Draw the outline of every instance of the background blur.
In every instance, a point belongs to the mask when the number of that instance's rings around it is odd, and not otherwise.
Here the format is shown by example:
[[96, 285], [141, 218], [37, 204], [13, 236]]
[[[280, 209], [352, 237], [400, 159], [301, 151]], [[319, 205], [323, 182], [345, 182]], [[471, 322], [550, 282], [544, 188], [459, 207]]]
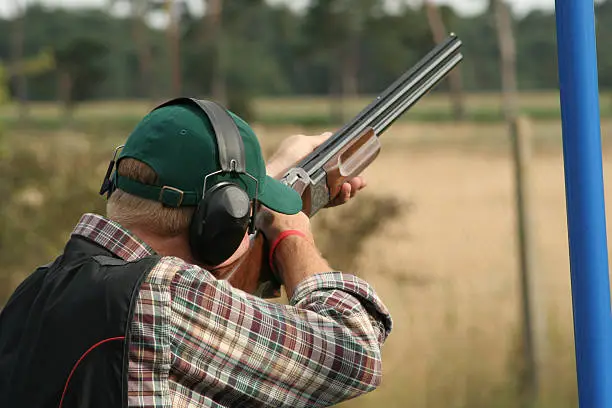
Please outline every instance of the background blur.
[[[108, 0], [87, 8], [57, 6], [61, 1], [1, 0], [0, 47], [0, 305], [36, 266], [53, 260], [83, 211], [104, 212], [104, 200], [97, 193], [114, 147], [122, 143], [139, 119], [158, 102], [182, 94], [219, 100], [253, 123], [267, 156], [290, 133], [316, 134], [338, 128], [451, 31], [463, 40], [464, 61], [457, 70], [383, 135], [381, 156], [365, 172], [370, 186], [351, 204], [319, 213], [314, 219], [317, 236], [325, 254], [336, 268], [359, 275], [371, 282], [392, 311], [396, 328], [384, 348], [384, 378], [381, 388], [342, 407], [394, 407], [461, 408], [537, 406], [561, 408], [577, 407], [556, 55], [554, 11], [529, 8], [526, 0], [509, 9], [501, 0], [486, 0], [476, 12], [471, 1], [456, 1], [450, 7], [424, 1], [342, 0], [279, 1], [247, 0], [220, 1]], [[608, 133], [612, 126], [612, 53], [612, 1], [602, 1], [596, 7], [605, 173], [612, 171]], [[521, 259], [519, 233], [522, 218], [525, 254]], [[612, 184], [606, 180], [606, 191], [609, 198]]]

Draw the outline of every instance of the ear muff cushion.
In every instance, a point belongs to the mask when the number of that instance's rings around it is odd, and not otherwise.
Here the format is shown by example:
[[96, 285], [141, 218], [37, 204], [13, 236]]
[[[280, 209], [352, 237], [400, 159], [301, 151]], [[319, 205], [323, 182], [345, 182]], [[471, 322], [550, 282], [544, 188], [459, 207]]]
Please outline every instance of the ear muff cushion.
[[237, 249], [242, 241], [249, 225], [251, 202], [246, 192], [236, 185], [228, 182], [222, 182], [211, 188], [200, 202], [193, 216], [190, 227], [190, 243], [192, 254], [197, 261], [210, 266], [217, 265], [228, 259]]

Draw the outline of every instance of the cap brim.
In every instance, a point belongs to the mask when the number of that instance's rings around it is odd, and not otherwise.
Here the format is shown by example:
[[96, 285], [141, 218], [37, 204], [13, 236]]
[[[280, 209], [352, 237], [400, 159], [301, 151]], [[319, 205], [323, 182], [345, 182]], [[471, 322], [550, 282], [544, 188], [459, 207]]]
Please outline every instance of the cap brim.
[[266, 176], [264, 190], [259, 195], [258, 200], [267, 207], [274, 211], [286, 214], [295, 214], [302, 210], [302, 201], [300, 195], [290, 187], [269, 176]]

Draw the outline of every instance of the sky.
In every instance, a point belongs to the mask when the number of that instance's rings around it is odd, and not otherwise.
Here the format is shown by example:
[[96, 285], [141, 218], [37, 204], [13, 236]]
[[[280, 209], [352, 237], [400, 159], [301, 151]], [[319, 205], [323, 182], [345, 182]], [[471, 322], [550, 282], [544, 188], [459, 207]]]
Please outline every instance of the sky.
[[[22, 5], [26, 2], [31, 3], [35, 2], [55, 7], [102, 7], [106, 4], [108, 4], [108, 0], [0, 0], [0, 16], [7, 17], [14, 15], [17, 5]], [[533, 9], [553, 10], [555, 0], [508, 0], [514, 12], [521, 15]], [[488, 0], [433, 0], [437, 3], [442, 4], [449, 4], [462, 14], [473, 14], [481, 11]], [[186, 0], [191, 10], [195, 13], [201, 13], [203, 0]], [[305, 0], [271, 0], [271, 2], [278, 3], [288, 3], [298, 8]], [[409, 2], [418, 3], [420, 0], [390, 0], [391, 3]], [[122, 7], [118, 7], [118, 11], [121, 11]]]

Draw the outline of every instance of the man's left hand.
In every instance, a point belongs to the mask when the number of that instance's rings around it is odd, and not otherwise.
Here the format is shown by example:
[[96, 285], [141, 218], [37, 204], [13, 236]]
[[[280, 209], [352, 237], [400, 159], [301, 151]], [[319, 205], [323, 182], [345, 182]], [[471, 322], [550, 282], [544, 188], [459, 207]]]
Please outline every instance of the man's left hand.
[[[279, 179], [294, 165], [331, 136], [332, 132], [327, 132], [317, 136], [294, 135], [285, 139], [274, 154], [268, 161], [266, 168], [269, 175], [275, 178]], [[339, 193], [326, 207], [334, 207], [346, 203], [367, 185], [366, 181], [362, 176], [358, 176], [346, 181], [342, 186]]]

